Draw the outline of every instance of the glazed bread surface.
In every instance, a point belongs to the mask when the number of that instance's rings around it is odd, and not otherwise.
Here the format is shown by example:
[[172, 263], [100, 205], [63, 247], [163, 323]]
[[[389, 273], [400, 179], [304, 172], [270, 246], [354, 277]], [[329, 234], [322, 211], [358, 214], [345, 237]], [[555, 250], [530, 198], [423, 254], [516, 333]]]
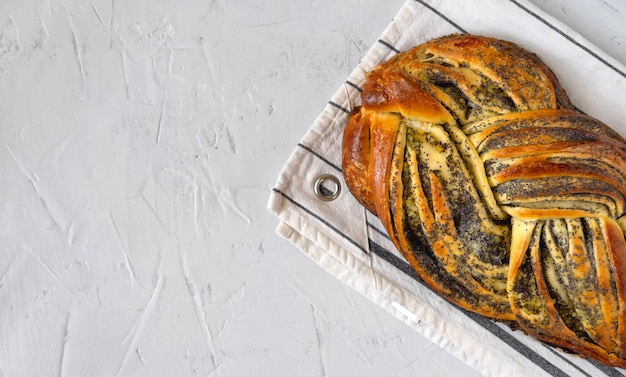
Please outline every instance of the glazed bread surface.
[[455, 305], [519, 328], [542, 341], [613, 366], [626, 367], [626, 244], [624, 239], [626, 184], [626, 143], [620, 135], [601, 122], [575, 110], [553, 72], [535, 55], [513, 43], [476, 35], [450, 35], [429, 41], [395, 56], [367, 73], [360, 104], [350, 115], [343, 136], [342, 173], [351, 192], [364, 207], [379, 217], [394, 244], [427, 285]]

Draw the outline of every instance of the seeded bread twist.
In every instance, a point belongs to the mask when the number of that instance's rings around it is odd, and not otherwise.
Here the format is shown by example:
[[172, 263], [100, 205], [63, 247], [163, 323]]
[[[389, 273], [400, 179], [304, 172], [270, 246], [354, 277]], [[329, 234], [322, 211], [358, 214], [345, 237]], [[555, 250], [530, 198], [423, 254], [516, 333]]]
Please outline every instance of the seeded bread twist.
[[351, 113], [343, 137], [343, 174], [350, 191], [362, 205], [381, 219], [392, 241], [427, 285], [443, 297], [463, 308], [512, 325], [547, 343], [614, 366], [626, 367], [626, 216], [626, 141], [602, 122], [576, 111], [552, 71], [535, 55], [510, 42], [474, 35], [452, 35], [436, 39], [399, 54], [367, 73], [360, 106]]

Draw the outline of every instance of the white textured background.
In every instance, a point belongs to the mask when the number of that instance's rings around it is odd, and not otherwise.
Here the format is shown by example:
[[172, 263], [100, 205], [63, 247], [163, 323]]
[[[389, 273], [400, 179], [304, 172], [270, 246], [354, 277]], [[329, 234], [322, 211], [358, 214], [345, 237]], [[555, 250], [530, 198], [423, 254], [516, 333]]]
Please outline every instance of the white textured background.
[[[270, 190], [285, 159], [331, 96], [405, 1], [213, 0], [0, 0], [0, 376], [422, 376], [473, 375], [477, 374], [321, 270], [275, 233], [276, 220], [265, 209]], [[619, 0], [533, 1], [540, 8], [559, 19], [626, 65], [626, 5]]]

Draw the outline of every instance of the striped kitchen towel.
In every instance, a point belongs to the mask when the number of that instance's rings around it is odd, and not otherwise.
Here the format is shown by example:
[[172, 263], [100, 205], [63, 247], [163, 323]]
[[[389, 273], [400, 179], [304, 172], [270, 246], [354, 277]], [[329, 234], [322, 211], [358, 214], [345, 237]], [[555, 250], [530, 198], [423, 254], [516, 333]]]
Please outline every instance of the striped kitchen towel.
[[414, 329], [485, 375], [492, 376], [626, 376], [626, 370], [610, 368], [569, 355], [549, 347], [505, 326], [453, 307], [424, 286], [395, 249], [377, 218], [365, 211], [348, 192], [342, 179], [341, 162], [341, 143], [343, 127], [352, 108], [360, 104], [360, 94], [365, 72], [397, 53], [432, 38], [453, 33], [471, 33], [509, 40], [537, 54], [556, 74], [573, 102], [580, 110], [605, 122], [622, 134], [626, 134], [626, 68], [571, 30], [524, 0], [408, 0], [330, 101], [296, 147], [280, 174], [267, 206], [279, 218], [278, 233], [292, 242], [315, 262], [343, 282], [401, 319]]

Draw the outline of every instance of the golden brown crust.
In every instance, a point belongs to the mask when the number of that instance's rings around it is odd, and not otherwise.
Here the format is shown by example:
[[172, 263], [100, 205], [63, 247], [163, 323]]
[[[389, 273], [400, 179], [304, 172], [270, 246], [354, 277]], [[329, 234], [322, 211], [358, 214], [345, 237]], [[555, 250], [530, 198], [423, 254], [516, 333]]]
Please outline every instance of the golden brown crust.
[[423, 280], [436, 292], [458, 306], [498, 320], [516, 322], [521, 329], [545, 342], [610, 365], [626, 367], [626, 244], [622, 224], [626, 224], [626, 143], [621, 136], [600, 121], [575, 111], [552, 71], [533, 54], [509, 42], [472, 35], [452, 35], [431, 40], [382, 63], [366, 75], [361, 104], [350, 116], [344, 132], [342, 165], [346, 183], [357, 200], [381, 219], [392, 241]]
[[542, 108], [558, 108], [571, 107], [571, 104], [552, 71], [535, 55], [509, 42], [471, 35], [459, 35], [452, 37], [442, 38], [427, 44], [426, 51], [435, 55], [465, 63], [471, 68], [480, 70], [488, 77], [503, 87], [512, 97], [517, 105], [525, 110], [532, 110]]
[[437, 123], [454, 121], [452, 117], [439, 101], [434, 98], [416, 81], [403, 71], [394, 69], [379, 69], [368, 73], [363, 89], [362, 106], [368, 110], [372, 111], [403, 114], [403, 116], [418, 119], [426, 122]]
[[369, 181], [370, 150], [370, 131], [371, 125], [362, 116], [361, 108], [357, 107], [352, 113], [345, 128], [343, 135], [343, 144], [342, 162], [344, 179], [355, 197], [368, 210], [375, 214], [376, 212]]

